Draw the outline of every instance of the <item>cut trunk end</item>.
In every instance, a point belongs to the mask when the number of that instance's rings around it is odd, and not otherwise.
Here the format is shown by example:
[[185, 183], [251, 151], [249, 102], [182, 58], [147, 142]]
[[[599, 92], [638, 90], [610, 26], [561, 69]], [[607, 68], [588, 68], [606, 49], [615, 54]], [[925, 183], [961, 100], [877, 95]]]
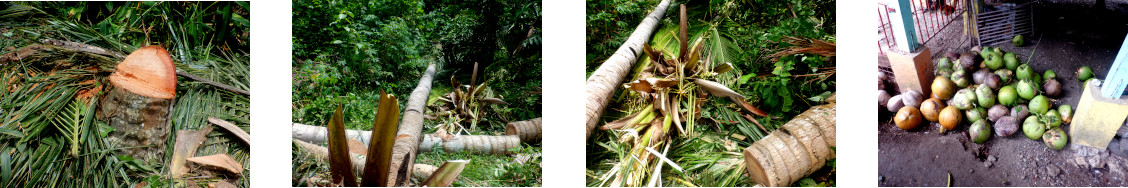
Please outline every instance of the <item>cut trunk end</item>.
[[526, 121], [512, 122], [507, 125], [505, 135], [515, 135], [519, 137], [521, 142], [528, 143], [541, 143], [541, 118], [534, 118], [536, 119], [524, 120]]
[[834, 103], [826, 105], [817, 106], [797, 116], [777, 130], [745, 149], [743, 153], [746, 165], [746, 170], [752, 180], [764, 186], [787, 186], [796, 181], [821, 169], [825, 164], [826, 160], [834, 158], [834, 152], [830, 148], [834, 146], [836, 120]]
[[128, 149], [117, 150], [119, 154], [128, 155], [143, 161], [152, 161], [161, 160], [164, 155], [165, 147], [169, 131], [169, 113], [172, 101], [175, 96], [176, 79], [175, 68], [167, 52], [159, 46], [147, 46], [135, 51], [116, 67], [115, 72], [108, 77], [113, 86], [103, 100], [100, 113], [110, 126], [114, 127], [114, 131], [109, 134], [109, 141], [119, 143]]

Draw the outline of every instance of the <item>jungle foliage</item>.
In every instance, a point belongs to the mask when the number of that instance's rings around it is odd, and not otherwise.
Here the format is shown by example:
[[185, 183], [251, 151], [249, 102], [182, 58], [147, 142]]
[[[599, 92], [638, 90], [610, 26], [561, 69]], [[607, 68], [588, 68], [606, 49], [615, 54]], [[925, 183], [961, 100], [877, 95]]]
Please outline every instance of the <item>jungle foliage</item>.
[[[439, 0], [411, 0], [403, 1], [381, 0], [362, 2], [335, 0], [293, 0], [293, 85], [293, 122], [314, 125], [325, 125], [337, 104], [342, 104], [345, 128], [371, 131], [380, 91], [406, 99], [429, 64], [436, 63], [438, 72], [434, 79], [428, 102], [428, 107], [441, 102], [440, 98], [453, 91], [451, 80], [470, 85], [476, 62], [478, 66], [476, 83], [488, 85], [494, 97], [503, 99], [509, 105], [490, 105], [478, 127], [468, 131], [472, 134], [495, 135], [503, 134], [506, 121], [517, 121], [541, 117], [541, 3], [536, 0], [485, 0], [463, 1]], [[420, 154], [415, 163], [433, 164], [450, 159], [471, 159], [470, 163], [454, 185], [459, 186], [540, 186], [540, 167], [539, 156], [535, 162], [515, 165], [511, 156], [473, 155], [466, 153], [444, 153], [440, 150]], [[295, 185], [300, 186], [301, 178], [320, 177], [328, 172], [327, 165], [306, 159], [295, 150], [294, 171]], [[433, 133], [445, 122], [443, 118], [424, 122], [424, 134]], [[528, 146], [518, 151], [519, 155], [540, 155], [539, 146]], [[425, 114], [432, 115], [434, 110], [429, 108]]]
[[[673, 2], [661, 21], [658, 29], [648, 43], [656, 49], [676, 52], [678, 48], [678, 5], [683, 4], [687, 7], [689, 45], [699, 39], [703, 41], [705, 57], [710, 57], [713, 64], [732, 63], [734, 70], [713, 77], [716, 81], [747, 97], [750, 103], [766, 112], [771, 117], [756, 117], [762, 128], [743, 118], [737, 104], [718, 98], [703, 107], [695, 129], [687, 130], [692, 137], [675, 138], [667, 156], [685, 170], [661, 169], [660, 182], [667, 186], [752, 186], [745, 174], [741, 150], [812, 106], [822, 104], [824, 99], [835, 91], [834, 57], [808, 53], [779, 56], [775, 54], [797, 46], [796, 41], [819, 40], [833, 44], [835, 40], [835, 1], [788, 0], [784, 1], [742, 0], [692, 0]], [[659, 1], [630, 1], [620, 0], [604, 1], [588, 0], [587, 5], [587, 70], [589, 75], [621, 45], [644, 17]], [[596, 131], [588, 145], [588, 186], [610, 186], [615, 173], [626, 173], [615, 167], [630, 161], [618, 161], [633, 148], [620, 140], [631, 138], [614, 131]], [[647, 103], [639, 102], [640, 95], [619, 88], [600, 122], [611, 122], [637, 111]], [[633, 72], [625, 80], [637, 80], [644, 67], [649, 65], [647, 58], [640, 58]], [[833, 185], [833, 175], [821, 174], [810, 179], [820, 183]], [[632, 180], [651, 181], [646, 177], [634, 176]], [[833, 162], [828, 165], [833, 173]], [[660, 151], [664, 148], [653, 148]]]
[[[137, 187], [204, 186], [220, 179], [203, 177], [171, 180], [164, 160], [158, 162], [135, 160], [131, 156], [114, 155], [114, 151], [122, 148], [120, 144], [106, 141], [107, 132], [115, 131], [103, 121], [95, 118], [96, 108], [103, 93], [100, 89], [110, 84], [105, 78], [113, 70], [118, 60], [90, 53], [62, 50], [41, 51], [28, 59], [0, 64], [4, 74], [0, 91], [0, 117], [5, 117], [0, 129], [0, 187], [120, 187], [126, 185]], [[244, 90], [249, 89], [249, 2], [0, 2], [0, 54], [7, 54], [25, 46], [39, 44], [43, 38], [84, 43], [126, 54], [145, 45], [158, 44], [167, 48], [179, 70]], [[233, 123], [249, 130], [249, 97], [210, 86], [196, 81], [181, 79], [177, 84], [175, 104], [170, 116], [172, 130], [193, 130], [211, 126], [206, 120], [213, 116]], [[221, 131], [213, 131], [198, 150], [197, 155], [229, 154], [246, 167], [249, 159], [249, 146]], [[244, 168], [237, 185], [245, 188], [249, 182], [249, 169]], [[170, 134], [165, 158], [171, 158], [175, 136]]]
[[469, 83], [474, 63], [480, 63], [478, 82], [488, 81], [490, 86], [509, 103], [508, 107], [496, 111], [513, 121], [539, 117], [541, 76], [540, 31], [540, 1], [526, 0], [444, 1], [372, 1], [361, 3], [337, 0], [293, 1], [294, 84], [292, 93], [295, 107], [294, 121], [323, 126], [335, 101], [345, 101], [346, 128], [368, 127], [365, 122], [374, 118], [369, 109], [374, 109], [376, 100], [380, 90], [404, 96], [412, 90], [428, 63], [437, 63], [439, 72], [431, 98], [450, 90], [448, 82], [451, 76], [465, 83]]

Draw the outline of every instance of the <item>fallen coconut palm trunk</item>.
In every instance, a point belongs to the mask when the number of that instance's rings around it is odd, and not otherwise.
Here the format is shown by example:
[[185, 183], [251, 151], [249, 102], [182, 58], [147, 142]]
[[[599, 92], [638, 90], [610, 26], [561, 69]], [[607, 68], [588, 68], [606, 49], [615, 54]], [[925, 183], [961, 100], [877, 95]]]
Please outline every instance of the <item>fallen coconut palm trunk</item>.
[[421, 134], [422, 134], [423, 122], [425, 116], [424, 112], [426, 104], [431, 88], [432, 79], [435, 72], [435, 65], [431, 63], [421, 77], [419, 82], [408, 98], [396, 136], [393, 148], [389, 182], [387, 186], [405, 186], [409, 184], [409, 179], [415, 159], [419, 143], [422, 139]]
[[465, 151], [474, 154], [509, 155], [514, 153], [510, 149], [519, 147], [521, 142], [518, 136], [511, 135], [503, 136], [469, 135], [454, 135], [432, 134], [423, 135], [423, 142], [419, 143], [419, 152], [429, 152], [433, 150], [435, 146], [442, 146], [443, 151], [450, 153], [455, 153]]
[[171, 109], [171, 104], [175, 96], [176, 78], [175, 68], [168, 53], [160, 46], [153, 45], [140, 48], [132, 53], [116, 66], [116, 70], [109, 77], [112, 87], [103, 100], [101, 108], [102, 116], [114, 130], [107, 137], [110, 143], [119, 143], [128, 149], [117, 150], [120, 155], [132, 156], [143, 161], [157, 161], [163, 158], [169, 130], [169, 113]]
[[[328, 161], [328, 148], [296, 139], [292, 142], [300, 147], [298, 148], [307, 152], [316, 160]], [[418, 163], [413, 165], [414, 170], [413, 171], [412, 177], [420, 181], [430, 176], [439, 167], [427, 164]], [[363, 169], [365, 165], [366, 159], [365, 155], [352, 154], [350, 155], [351, 165], [356, 169]]]
[[586, 82], [585, 90], [587, 94], [586, 107], [586, 139], [591, 134], [613, 94], [623, 81], [640, 54], [644, 44], [648, 41], [655, 28], [664, 14], [669, 4], [669, 0], [663, 0], [659, 4], [639, 25], [632, 33], [628, 39], [603, 63], [593, 72]]
[[528, 120], [516, 122], [511, 122], [507, 124], [505, 135], [515, 135], [519, 137], [521, 142], [530, 143], [537, 143], [541, 142], [541, 118], [537, 118]]
[[[466, 151], [476, 154], [485, 154], [504, 155], [513, 154], [507, 150], [518, 147], [521, 142], [518, 136], [497, 136], [463, 135], [427, 134], [422, 136], [424, 139], [419, 145], [418, 152], [428, 152], [433, 150], [434, 146], [441, 145], [446, 152], [459, 152]], [[322, 144], [327, 143], [326, 138], [326, 127], [315, 126], [293, 123], [293, 139], [314, 144]], [[367, 145], [372, 131], [346, 130], [346, 138], [358, 140]]]
[[834, 157], [834, 151], [830, 148], [835, 146], [835, 124], [836, 118], [835, 103], [813, 107], [783, 125], [783, 126], [744, 150], [744, 155], [746, 166], [746, 170], [753, 180], [763, 186], [788, 186], [792, 183], [822, 168], [827, 160]]

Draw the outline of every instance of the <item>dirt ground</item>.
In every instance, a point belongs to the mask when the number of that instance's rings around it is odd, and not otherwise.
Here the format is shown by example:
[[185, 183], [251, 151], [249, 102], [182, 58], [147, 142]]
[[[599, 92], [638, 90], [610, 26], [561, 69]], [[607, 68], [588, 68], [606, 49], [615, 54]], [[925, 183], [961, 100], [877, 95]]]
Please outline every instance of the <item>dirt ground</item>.
[[[947, 186], [950, 178], [951, 186], [1128, 186], [1128, 157], [1121, 148], [1128, 148], [1128, 139], [1119, 139], [1128, 136], [1128, 125], [1122, 127], [1108, 149], [1099, 149], [1072, 144], [1059, 151], [1048, 148], [1044, 143], [1026, 138], [1020, 133], [1006, 137], [994, 137], [984, 144], [973, 144], [966, 135], [967, 124], [942, 134], [939, 125], [935, 123], [914, 131], [904, 131], [891, 124], [892, 113], [882, 111], [879, 121], [879, 168], [878, 181], [880, 186]], [[1092, 8], [1091, 3], [1043, 2], [1035, 6], [1035, 35], [1026, 37], [1029, 45], [1017, 48], [1010, 45], [1000, 45], [1004, 50], [1018, 54], [1020, 60], [1027, 61], [1038, 73], [1051, 68], [1057, 73], [1064, 89], [1064, 94], [1054, 102], [1054, 106], [1068, 104], [1076, 107], [1082, 90], [1074, 72], [1081, 65], [1090, 65], [1099, 79], [1106, 75], [1117, 52], [1128, 33], [1128, 16], [1123, 5], [1110, 5], [1111, 9]], [[1071, 125], [1062, 125], [1065, 130]]]

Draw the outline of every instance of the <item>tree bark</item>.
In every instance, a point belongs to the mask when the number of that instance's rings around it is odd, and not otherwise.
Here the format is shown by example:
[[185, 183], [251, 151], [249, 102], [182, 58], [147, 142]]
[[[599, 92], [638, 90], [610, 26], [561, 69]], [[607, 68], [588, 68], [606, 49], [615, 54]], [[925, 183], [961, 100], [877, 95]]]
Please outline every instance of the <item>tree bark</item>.
[[163, 159], [167, 137], [170, 131], [169, 122], [169, 114], [175, 94], [176, 81], [175, 66], [167, 52], [161, 47], [153, 45], [143, 47], [133, 52], [115, 67], [115, 71], [108, 78], [112, 87], [101, 103], [101, 116], [114, 130], [108, 136], [108, 141], [119, 143], [124, 147], [133, 147], [133, 148], [118, 150], [117, 154], [131, 156], [142, 161], [151, 162], [157, 162]]
[[442, 146], [443, 151], [450, 153], [455, 153], [465, 151], [475, 154], [508, 155], [514, 153], [509, 150], [520, 146], [520, 139], [516, 136], [512, 135], [502, 136], [472, 135], [448, 135], [428, 134], [423, 136], [423, 141], [419, 146], [419, 152], [429, 152], [433, 150], [435, 146]]
[[423, 126], [425, 105], [431, 89], [432, 80], [435, 73], [435, 65], [431, 63], [423, 74], [417, 86], [410, 95], [399, 126], [393, 149], [390, 174], [391, 177], [388, 186], [405, 186], [409, 184], [418, 147], [422, 139], [421, 135]]
[[[423, 140], [418, 147], [418, 152], [428, 152], [433, 150], [435, 145], [442, 145], [445, 152], [457, 152], [466, 151], [477, 154], [485, 154], [504, 155], [513, 154], [508, 149], [519, 147], [521, 140], [516, 136], [492, 136], [470, 135], [451, 135], [427, 134], [422, 136]], [[293, 123], [292, 128], [292, 135], [293, 139], [314, 144], [326, 144], [326, 127], [315, 126]], [[367, 145], [370, 140], [371, 131], [346, 130], [346, 138], [358, 140]]]
[[624, 44], [595, 71], [591, 75], [586, 82], [585, 90], [587, 94], [586, 106], [587, 132], [586, 137], [590, 137], [591, 132], [595, 127], [614, 92], [621, 84], [640, 54], [643, 45], [650, 39], [651, 35], [665, 12], [669, 4], [669, 0], [663, 0], [659, 4], [639, 25], [633, 32]]
[[528, 120], [508, 123], [507, 125], [505, 135], [515, 135], [519, 137], [521, 142], [528, 143], [541, 143], [541, 118], [537, 118]]
[[772, 133], [745, 149], [743, 153], [746, 165], [746, 170], [753, 181], [763, 186], [787, 186], [805, 176], [815, 172], [824, 166], [827, 159], [834, 158], [834, 152], [830, 149], [834, 144], [835, 134], [834, 130], [836, 125], [835, 104], [830, 104], [813, 107], [788, 122]]

